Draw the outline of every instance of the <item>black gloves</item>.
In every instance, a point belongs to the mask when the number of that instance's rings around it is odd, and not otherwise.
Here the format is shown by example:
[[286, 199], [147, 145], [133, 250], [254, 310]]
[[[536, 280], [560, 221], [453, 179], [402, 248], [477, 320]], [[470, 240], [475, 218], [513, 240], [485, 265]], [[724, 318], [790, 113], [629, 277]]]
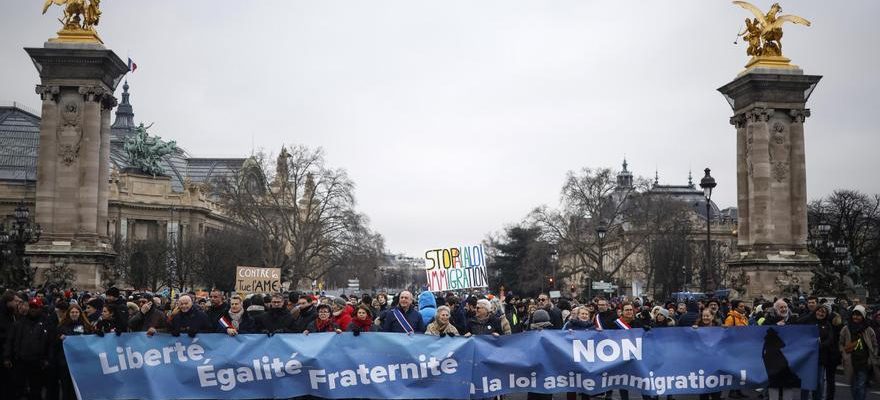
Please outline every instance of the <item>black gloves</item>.
[[198, 332], [197, 329], [193, 328], [189, 328], [187, 332], [187, 333], [190, 338], [194, 338]]
[[116, 336], [121, 336], [122, 333], [124, 333], [120, 330], [116, 330], [115, 332]]
[[100, 329], [95, 332], [97, 336], [102, 337], [104, 337], [105, 333], [101, 330]]
[[448, 332], [450, 333], [447, 333], [447, 336], [451, 337], [455, 337], [456, 335], [456, 334], [452, 332]]
[[650, 325], [645, 325], [643, 328], [644, 331], [647, 332], [651, 330], [652, 329]]
[[447, 333], [446, 335], [446, 332], [442, 332], [438, 335], [441, 337], [446, 337]]
[[354, 336], [359, 336], [361, 332], [361, 328], [358, 326], [354, 326], [351, 330]]
[[179, 337], [180, 335], [180, 331], [176, 329], [172, 329], [174, 330], [171, 330], [171, 335], [174, 337]]

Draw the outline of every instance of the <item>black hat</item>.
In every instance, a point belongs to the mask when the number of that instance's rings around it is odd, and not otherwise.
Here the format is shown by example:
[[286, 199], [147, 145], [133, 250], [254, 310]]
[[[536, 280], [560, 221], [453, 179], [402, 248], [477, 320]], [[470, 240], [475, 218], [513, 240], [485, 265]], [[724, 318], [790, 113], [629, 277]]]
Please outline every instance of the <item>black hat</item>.
[[120, 291], [118, 288], [114, 287], [110, 287], [105, 293], [105, 295], [109, 296], [118, 297], [120, 296]]

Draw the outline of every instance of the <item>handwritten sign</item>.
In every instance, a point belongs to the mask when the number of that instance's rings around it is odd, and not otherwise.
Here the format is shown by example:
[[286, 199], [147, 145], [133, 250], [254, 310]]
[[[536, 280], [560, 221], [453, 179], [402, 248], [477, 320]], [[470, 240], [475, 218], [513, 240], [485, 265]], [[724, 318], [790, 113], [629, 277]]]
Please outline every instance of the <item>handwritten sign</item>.
[[282, 289], [281, 280], [281, 268], [267, 268], [243, 266], [238, 266], [236, 270], [236, 291], [246, 293], [280, 293]]
[[431, 249], [425, 252], [425, 267], [429, 291], [441, 291], [463, 289], [488, 286], [485, 252], [482, 245], [465, 246]]

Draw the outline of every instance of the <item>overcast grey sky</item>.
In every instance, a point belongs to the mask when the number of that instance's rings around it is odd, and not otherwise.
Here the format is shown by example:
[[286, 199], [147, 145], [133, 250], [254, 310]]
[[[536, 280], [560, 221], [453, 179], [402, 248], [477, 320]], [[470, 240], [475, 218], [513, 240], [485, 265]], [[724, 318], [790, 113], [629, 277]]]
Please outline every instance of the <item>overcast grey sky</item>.
[[[481, 240], [488, 233], [520, 220], [537, 204], [556, 205], [565, 172], [585, 166], [618, 168], [625, 154], [635, 174], [650, 177], [657, 167], [662, 183], [684, 183], [691, 168], [697, 180], [709, 165], [718, 182], [715, 198], [721, 207], [735, 206], [735, 131], [727, 122], [732, 111], [716, 89], [734, 78], [747, 60], [744, 44], [732, 45], [748, 13], [726, 1], [451, 0], [343, 1], [137, 1], [105, 0], [99, 34], [121, 58], [132, 57], [140, 67], [129, 79], [137, 121], [156, 122], [152, 132], [177, 142], [194, 156], [245, 157], [252, 145], [273, 152], [292, 142], [325, 149], [331, 165], [347, 169], [357, 184], [358, 208], [370, 216], [373, 227], [385, 236], [389, 250], [421, 256], [426, 249]], [[790, 1], [782, 2], [783, 10], [812, 20], [813, 27], [785, 25], [784, 53], [809, 74], [824, 75], [808, 105], [813, 110], [806, 126], [808, 193], [813, 199], [839, 188], [855, 188], [871, 193], [880, 193], [877, 116], [880, 92], [880, 1]], [[58, 7], [41, 17], [42, 1], [4, 0], [0, 4], [0, 100], [17, 100], [38, 109], [37, 73], [22, 48], [39, 46], [58, 29]], [[761, 0], [754, 3], [765, 10], [772, 2]]]

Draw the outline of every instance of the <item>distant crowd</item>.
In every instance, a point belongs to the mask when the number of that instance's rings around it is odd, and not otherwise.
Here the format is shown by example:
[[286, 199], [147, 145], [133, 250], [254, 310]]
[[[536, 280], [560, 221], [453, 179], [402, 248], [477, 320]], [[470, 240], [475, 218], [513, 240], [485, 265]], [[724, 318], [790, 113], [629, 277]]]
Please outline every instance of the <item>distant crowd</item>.
[[[817, 325], [819, 332], [820, 389], [800, 395], [802, 399], [833, 400], [835, 396], [834, 374], [841, 364], [850, 384], [854, 400], [864, 400], [867, 383], [875, 372], [874, 382], [880, 383], [880, 360], [876, 331], [880, 325], [880, 311], [867, 309], [863, 304], [851, 304], [845, 299], [830, 300], [813, 296], [791, 299], [755, 300], [752, 307], [740, 300], [717, 299], [677, 302], [655, 302], [645, 299], [606, 298], [598, 297], [592, 299], [552, 298], [545, 293], [530, 298], [499, 294], [421, 292], [416, 298], [410, 291], [402, 291], [394, 296], [384, 293], [337, 297], [295, 292], [266, 295], [229, 296], [218, 290], [211, 291], [206, 298], [190, 293], [170, 297], [149, 293], [125, 293], [112, 286], [102, 294], [70, 290], [51, 290], [5, 291], [0, 298], [0, 342], [3, 352], [0, 387], [4, 388], [4, 399], [76, 399], [62, 346], [63, 340], [71, 335], [93, 335], [97, 338], [129, 332], [195, 336], [202, 333], [249, 334], [308, 334], [322, 332], [350, 332], [355, 336], [371, 332], [388, 332], [442, 336], [507, 335], [536, 330], [588, 330], [729, 327], [757, 325]], [[727, 397], [734, 399], [748, 397], [740, 391], [731, 391]], [[706, 399], [721, 399], [722, 393], [700, 395]], [[781, 382], [779, 388], [792, 387], [795, 383]], [[530, 394], [530, 398], [545, 398], [549, 395]], [[629, 399], [626, 390], [619, 392], [622, 398]]]

